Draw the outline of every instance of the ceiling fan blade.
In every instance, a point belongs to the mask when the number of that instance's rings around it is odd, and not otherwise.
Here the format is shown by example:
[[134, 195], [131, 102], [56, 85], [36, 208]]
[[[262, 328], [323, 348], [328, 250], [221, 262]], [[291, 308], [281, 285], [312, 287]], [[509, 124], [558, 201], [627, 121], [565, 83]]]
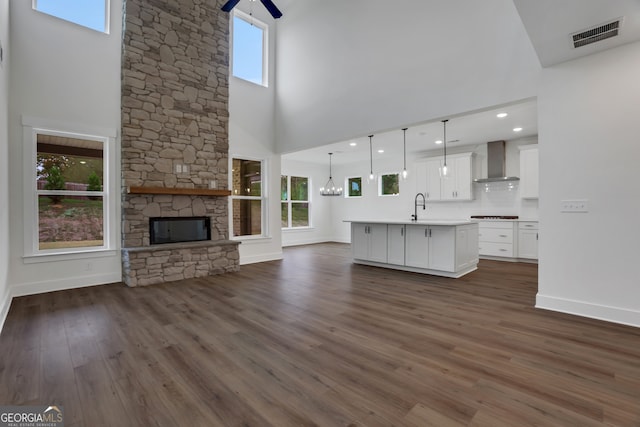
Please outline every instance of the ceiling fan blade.
[[260, 0], [274, 18], [277, 19], [281, 17], [282, 13], [271, 0]]
[[221, 10], [226, 12], [230, 12], [239, 2], [241, 0], [230, 0], [222, 6]]

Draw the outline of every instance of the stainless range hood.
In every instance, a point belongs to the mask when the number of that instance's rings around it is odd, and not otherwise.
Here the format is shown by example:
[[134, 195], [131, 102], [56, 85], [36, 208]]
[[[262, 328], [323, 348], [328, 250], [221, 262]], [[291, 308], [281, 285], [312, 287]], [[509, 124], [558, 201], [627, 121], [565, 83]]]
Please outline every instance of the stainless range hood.
[[505, 141], [493, 141], [487, 143], [487, 178], [477, 179], [473, 181], [479, 183], [502, 182], [519, 181], [519, 177], [510, 177], [506, 176], [506, 164], [505, 145]]

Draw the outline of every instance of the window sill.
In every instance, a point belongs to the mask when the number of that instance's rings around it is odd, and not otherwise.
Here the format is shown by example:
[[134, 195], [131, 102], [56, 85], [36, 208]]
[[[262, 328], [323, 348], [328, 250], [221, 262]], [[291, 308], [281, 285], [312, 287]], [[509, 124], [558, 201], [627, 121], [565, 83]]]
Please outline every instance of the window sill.
[[76, 251], [49, 253], [44, 253], [25, 255], [23, 257], [23, 263], [28, 264], [50, 262], [65, 261], [81, 259], [107, 257], [116, 256], [119, 251], [112, 249], [94, 249], [96, 250]]
[[254, 87], [269, 89], [267, 88], [269, 87], [267, 83], [260, 83], [249, 80], [242, 77], [238, 76], [232, 74], [232, 76], [235, 80], [246, 83], [247, 84]]
[[315, 229], [315, 227], [311, 226], [307, 227], [296, 227], [286, 228], [282, 228], [282, 232], [288, 233], [290, 232], [305, 231], [309, 232], [310, 231], [314, 231]]
[[266, 241], [271, 241], [273, 237], [269, 236], [235, 236], [230, 240], [239, 241], [242, 243], [250, 244], [253, 243], [262, 243]]

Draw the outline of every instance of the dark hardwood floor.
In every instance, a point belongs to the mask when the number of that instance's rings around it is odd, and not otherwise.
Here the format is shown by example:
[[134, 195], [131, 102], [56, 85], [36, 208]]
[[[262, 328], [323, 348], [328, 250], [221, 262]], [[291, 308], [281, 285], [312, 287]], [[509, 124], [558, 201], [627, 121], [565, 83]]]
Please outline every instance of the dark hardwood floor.
[[349, 245], [325, 244], [285, 249], [285, 260], [244, 266], [239, 273], [134, 289], [117, 284], [15, 298], [0, 338], [0, 405], [64, 405], [66, 427], [127, 426], [482, 426], [640, 426], [640, 329], [534, 309], [537, 280], [537, 265], [482, 261], [479, 270], [457, 280], [355, 265], [351, 264]]

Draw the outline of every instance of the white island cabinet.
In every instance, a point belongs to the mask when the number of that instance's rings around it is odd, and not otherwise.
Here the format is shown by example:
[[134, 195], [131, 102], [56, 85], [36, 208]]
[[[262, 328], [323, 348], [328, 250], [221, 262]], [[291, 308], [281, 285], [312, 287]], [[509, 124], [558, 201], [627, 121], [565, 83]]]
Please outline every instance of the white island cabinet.
[[359, 259], [385, 263], [387, 262], [387, 224], [365, 223], [352, 224], [352, 242], [353, 256]]
[[477, 269], [478, 259], [478, 224], [466, 220], [454, 221], [423, 220], [421, 221], [351, 221], [352, 239], [352, 253], [354, 263], [457, 278]]

